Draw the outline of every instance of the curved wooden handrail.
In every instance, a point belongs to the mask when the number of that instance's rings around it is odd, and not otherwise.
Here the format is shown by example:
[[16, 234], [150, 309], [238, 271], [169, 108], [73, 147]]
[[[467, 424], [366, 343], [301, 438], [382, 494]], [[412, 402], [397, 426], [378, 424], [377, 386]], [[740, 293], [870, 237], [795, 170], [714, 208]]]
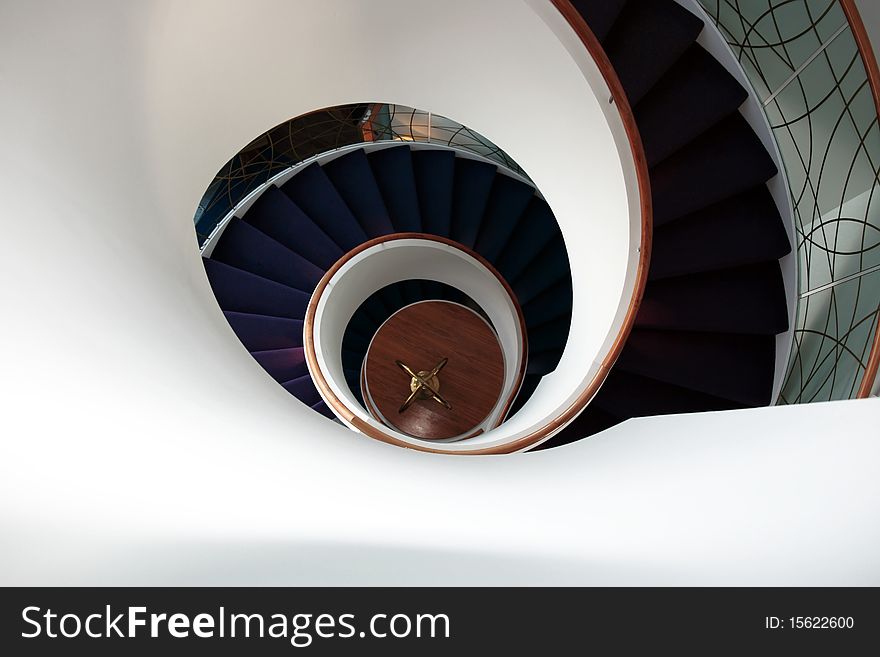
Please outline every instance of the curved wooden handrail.
[[461, 251], [475, 260], [495, 277], [502, 286], [513, 304], [523, 341], [520, 367], [516, 375], [509, 397], [504, 404], [498, 424], [505, 418], [521, 387], [526, 371], [528, 359], [528, 345], [526, 325], [524, 316], [513, 289], [496, 268], [482, 256], [471, 249], [453, 240], [432, 234], [410, 232], [384, 235], [362, 243], [344, 255], [327, 271], [318, 284], [310, 300], [304, 320], [304, 353], [316, 386], [328, 404], [336, 413], [368, 436], [390, 443], [405, 447], [440, 453], [448, 453], [448, 450], [423, 447], [404, 442], [364, 422], [343, 402], [334, 394], [318, 364], [314, 341], [314, 322], [318, 304], [329, 283], [342, 266], [359, 254], [377, 245], [397, 240], [414, 239], [437, 242]]
[[[849, 24], [866, 71], [878, 118], [880, 120], [880, 69], [864, 24], [856, 6], [854, 0], [840, 0], [843, 11]], [[856, 395], [857, 399], [870, 397], [880, 366], [880, 313], [878, 313], [872, 346], [861, 383]]]

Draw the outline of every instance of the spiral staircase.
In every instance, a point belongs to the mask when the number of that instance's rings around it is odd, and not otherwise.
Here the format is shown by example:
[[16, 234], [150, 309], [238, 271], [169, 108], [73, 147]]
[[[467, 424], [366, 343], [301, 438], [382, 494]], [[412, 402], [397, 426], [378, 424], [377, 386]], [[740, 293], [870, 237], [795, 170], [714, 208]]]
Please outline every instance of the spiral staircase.
[[[311, 411], [262, 370], [233, 333], [216, 300], [236, 314], [285, 318], [307, 293], [247, 269], [197, 257], [191, 220], [199, 198], [225, 160], [270, 125], [348, 100], [393, 100], [436, 109], [482, 130], [519, 159], [562, 227], [573, 283], [571, 331], [557, 367], [499, 432], [523, 422], [574, 363], [587, 367], [597, 350], [573, 359], [594, 294], [586, 294], [587, 229], [600, 213], [575, 213], [608, 184], [586, 160], [607, 161], [608, 149], [583, 149], [602, 117], [583, 97], [610, 115], [626, 108], [583, 73], [594, 58], [548, 0], [429, 3], [371, 0], [369, 13], [360, 0], [204, 5], [99, 0], [88, 8], [57, 2], [46, 12], [31, 3], [6, 3], [3, 23], [7, 28], [3, 105], [5, 234], [4, 425], [1, 522], [7, 541], [2, 579], [12, 585], [348, 584], [861, 585], [878, 582], [878, 399], [856, 399], [854, 388], [876, 386], [877, 255], [875, 206], [846, 207], [842, 217], [869, 237], [826, 279], [799, 266], [798, 300], [791, 362], [802, 371], [783, 407], [634, 418], [589, 439], [515, 458], [441, 459], [366, 439]], [[653, 169], [655, 232], [643, 316], [658, 285], [693, 283], [704, 274], [679, 268], [710, 264], [711, 281], [775, 259], [765, 235], [778, 219], [759, 182], [701, 209], [671, 208], [657, 174], [693, 146], [651, 154], [652, 145], [682, 132], [649, 130], [647, 103], [670, 83], [675, 64], [633, 106]], [[648, 365], [666, 357], [641, 340], [693, 336], [682, 348], [694, 368], [699, 341], [767, 338], [767, 334], [653, 327], [635, 327], [609, 377], [564, 437], [579, 438], [632, 414], [676, 411], [687, 398], [744, 405], [717, 384], [740, 362], [699, 362], [700, 373], [715, 379], [710, 387], [670, 364], [647, 373]], [[822, 74], [823, 53], [802, 71], [816, 84], [808, 109], [826, 118], [828, 88], [856, 91], [855, 147], [840, 147], [861, 173], [872, 174], [857, 152], [880, 153], [873, 52], [854, 22], [830, 16], [834, 70], [849, 72], [841, 82]], [[697, 42], [731, 70], [708, 41], [730, 27], [732, 48], [745, 64], [775, 35], [772, 15], [740, 35], [731, 3], [703, 1], [712, 14]], [[635, 5], [608, 1], [580, 5], [612, 61]], [[782, 127], [774, 131], [788, 178], [840, 202], [847, 166], [830, 182], [827, 167], [818, 178], [824, 140], [803, 181]], [[850, 115], [822, 126], [793, 103], [770, 124], [833, 130], [835, 144]], [[214, 297], [205, 269], [256, 283], [253, 291], [235, 301], [236, 284]], [[717, 96], [702, 93], [668, 116], [671, 123], [702, 114]], [[830, 225], [824, 211], [821, 224], [796, 233], [797, 256]], [[686, 196], [707, 192], [703, 168], [720, 164], [720, 150], [704, 160]], [[453, 76], [401, 75], [408, 46], [417, 72], [455, 72]], [[820, 48], [798, 38], [794, 70]], [[794, 72], [790, 69], [758, 93], [763, 102]], [[780, 13], [812, 3], [768, 0]], [[653, 409], [632, 382], [651, 384]], [[673, 317], [704, 318], [695, 304]], [[290, 44], [321, 57], [290, 57]], [[751, 300], [737, 308], [737, 322], [753, 311]], [[771, 529], [768, 540], [754, 540], [755, 527]], [[615, 384], [631, 393], [610, 403]], [[642, 38], [666, 41], [658, 27]], [[810, 197], [794, 208], [809, 216]]]
[[777, 174], [776, 165], [739, 110], [749, 94], [697, 41], [704, 26], [701, 20], [673, 0], [638, 0], [599, 2], [583, 0], [572, 3], [602, 44], [631, 105], [645, 151], [652, 190], [654, 230], [649, 278], [634, 327], [619, 360], [589, 407], [576, 421], [547, 443], [547, 447], [568, 443], [632, 417], [761, 406], [772, 403], [776, 358], [776, 335], [789, 329], [788, 304], [779, 260], [792, 251], [784, 223], [766, 183]]
[[[328, 417], [334, 417], [312, 382], [305, 361], [302, 323], [310, 297], [321, 278], [342, 255], [372, 239], [397, 233], [412, 233], [449, 238], [483, 256], [511, 283], [526, 320], [530, 358], [519, 401], [520, 406], [544, 375], [552, 372], [561, 357], [567, 337], [572, 303], [571, 281], [563, 238], [550, 209], [530, 184], [486, 161], [463, 157], [448, 149], [412, 149], [407, 145], [375, 150], [356, 149], [325, 164], [310, 163], [280, 187], [268, 187], [242, 217], [230, 221], [204, 264], [216, 296], [231, 326], [255, 359], [295, 397]], [[360, 397], [359, 372], [371, 339], [384, 320], [408, 304], [433, 299], [465, 301], [461, 292], [433, 280], [411, 280], [376, 291], [350, 320], [343, 346], [347, 380], [353, 392]]]
[[[635, 116], [649, 171], [654, 232], [648, 280], [636, 319], [622, 352], [597, 395], [578, 418], [542, 446], [552, 447], [583, 438], [632, 417], [760, 406], [773, 403], [777, 335], [789, 329], [788, 304], [779, 260], [791, 251], [786, 228], [766, 183], [777, 174], [776, 164], [739, 110], [749, 92], [697, 42], [703, 21], [673, 0], [623, 0], [615, 2], [576, 2], [572, 4], [605, 51]], [[260, 365], [291, 394], [326, 417], [334, 417], [309, 375], [303, 344], [303, 321], [311, 295], [324, 275], [343, 255], [370, 240], [398, 233], [417, 233], [447, 238], [477, 252], [496, 268], [513, 289], [527, 322], [528, 369], [511, 414], [523, 406], [543, 378], [557, 367], [569, 336], [573, 297], [565, 240], [548, 205], [529, 182], [486, 161], [446, 149], [400, 145], [387, 148], [358, 148], [324, 162], [305, 165], [280, 186], [268, 186], [245, 212], [229, 220], [204, 262], [214, 293], [233, 330]], [[354, 315], [346, 328], [343, 350], [346, 383], [361, 403], [360, 372], [371, 338], [386, 319], [408, 304], [431, 299], [465, 301], [461, 292], [437, 282], [415, 278], [377, 291]]]

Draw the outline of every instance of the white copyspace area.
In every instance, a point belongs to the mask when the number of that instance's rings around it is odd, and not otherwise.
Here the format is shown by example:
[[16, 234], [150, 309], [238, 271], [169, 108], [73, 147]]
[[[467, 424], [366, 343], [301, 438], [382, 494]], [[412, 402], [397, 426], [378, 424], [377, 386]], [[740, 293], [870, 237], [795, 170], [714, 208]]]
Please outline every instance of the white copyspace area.
[[[367, 99], [406, 103], [458, 119], [499, 143], [526, 167], [565, 227], [596, 238], [612, 261], [572, 255], [577, 285], [591, 285], [597, 307], [606, 307], [622, 290], [630, 241], [620, 231], [628, 218], [617, 202], [624, 182], [620, 164], [604, 157], [612, 145], [582, 75], [531, 6], [510, 0], [447, 3], [326, 1], [52, 1], [0, 4], [0, 196], [3, 200], [0, 276], [2, 375], [0, 382], [0, 584], [135, 583], [800, 583], [880, 584], [879, 401], [869, 401], [666, 418], [626, 423], [596, 438], [540, 454], [470, 458], [421, 454], [373, 442], [311, 413], [267, 376], [240, 345], [217, 307], [198, 259], [191, 219], [199, 195], [224, 159], [266, 128], [313, 107]], [[576, 338], [593, 350], [604, 337], [599, 325]], [[574, 216], [566, 208], [590, 206], [595, 212]]]

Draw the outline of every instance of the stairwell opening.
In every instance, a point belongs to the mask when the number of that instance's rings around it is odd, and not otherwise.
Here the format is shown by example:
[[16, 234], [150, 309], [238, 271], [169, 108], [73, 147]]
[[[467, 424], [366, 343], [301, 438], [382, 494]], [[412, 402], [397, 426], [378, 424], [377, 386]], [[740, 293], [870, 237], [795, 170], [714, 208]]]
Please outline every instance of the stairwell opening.
[[[448, 118], [427, 111], [380, 103], [356, 103], [319, 110], [293, 119], [260, 135], [229, 160], [209, 185], [195, 216], [196, 231], [207, 275], [219, 305], [236, 336], [269, 376], [310, 409], [358, 430], [329, 401], [327, 390], [317, 384], [307, 358], [307, 308], [323, 278], [344, 255], [373, 240], [406, 233], [447, 240], [485, 260], [510, 289], [523, 316], [523, 346], [528, 345], [522, 376], [504, 414], [507, 418], [521, 409], [546, 375], [553, 372], [567, 344], [573, 302], [570, 267], [565, 241], [551, 209], [522, 168], [489, 139]], [[384, 321], [408, 305], [433, 300], [454, 302], [487, 316], [481, 305], [462, 291], [437, 279], [428, 280], [416, 270], [395, 285], [378, 285], [345, 322], [341, 356], [345, 364], [345, 383], [363, 407], [363, 382], [358, 379], [370, 341]]]

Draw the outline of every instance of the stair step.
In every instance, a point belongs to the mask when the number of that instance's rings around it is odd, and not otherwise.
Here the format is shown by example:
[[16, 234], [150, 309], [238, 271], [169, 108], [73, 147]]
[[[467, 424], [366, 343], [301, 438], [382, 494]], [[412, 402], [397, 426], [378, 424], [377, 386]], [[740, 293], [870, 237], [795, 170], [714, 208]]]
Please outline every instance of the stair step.
[[632, 106], [636, 105], [696, 40], [703, 27], [702, 20], [672, 0], [630, 0], [620, 13], [613, 27], [604, 42], [605, 49]]
[[336, 244], [345, 253], [367, 240], [366, 234], [321, 166], [313, 162], [280, 187]]
[[645, 150], [649, 167], [654, 166], [736, 111], [748, 99], [748, 92], [725, 68], [698, 44], [693, 44], [634, 110], [636, 120]]
[[535, 448], [536, 451], [558, 447], [575, 442], [585, 437], [599, 433], [621, 422], [621, 419], [601, 409], [590, 405], [564, 429], [550, 439]]
[[343, 344], [341, 354], [341, 358], [344, 370], [354, 372], [359, 377], [362, 364], [366, 355], [365, 351], [351, 349], [344, 341]]
[[536, 326], [571, 313], [572, 303], [572, 290], [571, 279], [567, 277], [544, 291], [526, 304], [522, 305], [523, 314], [528, 327]]
[[770, 403], [775, 369], [775, 337], [766, 335], [745, 335], [653, 330], [636, 328], [632, 332], [615, 367], [627, 372], [637, 374], [740, 403], [747, 406], [763, 406]]
[[343, 200], [354, 215], [368, 238], [373, 238], [395, 232], [364, 149], [359, 149], [322, 165], [323, 169]]
[[775, 261], [731, 269], [714, 271], [652, 282], [647, 285], [635, 324], [639, 327], [662, 329], [774, 335], [786, 331], [788, 327], [786, 294], [779, 264]]
[[546, 202], [534, 195], [516, 228], [515, 233], [505, 246], [498, 258], [495, 266], [505, 279], [509, 282], [517, 279], [531, 262], [542, 252], [553, 239], [560, 237], [560, 230], [553, 214]]
[[378, 291], [378, 295], [385, 306], [388, 310], [388, 316], [393, 314], [408, 304], [407, 300], [403, 297], [400, 284], [393, 284], [385, 287]]
[[436, 281], [426, 280], [420, 280], [425, 300], [453, 300], [455, 290], [449, 286]]
[[224, 311], [225, 317], [243, 345], [251, 352], [302, 347], [302, 338], [303, 322], [299, 320], [231, 311]]
[[791, 252], [791, 246], [778, 209], [765, 184], [662, 226], [654, 232], [649, 279], [658, 280], [670, 277], [777, 260]]
[[535, 326], [528, 331], [528, 346], [530, 354], [535, 354], [546, 351], [557, 351], [560, 355], [568, 339], [570, 326], [570, 316], [568, 314], [545, 323]]
[[306, 375], [301, 377], [282, 383], [283, 387], [305, 404], [311, 406], [323, 401], [310, 376]]
[[623, 419], [638, 417], [671, 414], [727, 410], [741, 408], [742, 404], [641, 376], [615, 369], [611, 372], [592, 402], [591, 407], [599, 408]]
[[511, 417], [519, 411], [532, 395], [542, 379], [542, 375], [526, 373], [524, 377], [518, 394], [508, 413], [507, 418]]
[[361, 314], [355, 313], [346, 327], [343, 337], [342, 347], [356, 353], [361, 353], [366, 354], [370, 343], [378, 327], [369, 320], [365, 315]]
[[234, 216], [228, 224], [212, 254], [211, 259], [297, 289], [308, 294], [312, 292], [323, 275], [324, 271], [259, 230]]
[[490, 262], [495, 262], [510, 238], [534, 195], [534, 188], [522, 182], [502, 174], [498, 174], [495, 179], [480, 226], [474, 249]]
[[564, 242], [561, 234], [557, 235], [511, 284], [519, 303], [523, 306], [547, 290], [570, 276], [569, 260], [561, 255], [566, 253]]
[[279, 188], [272, 186], [265, 191], [248, 210], [242, 219], [249, 224], [325, 271], [331, 267], [344, 253], [339, 246], [284, 193]]
[[562, 355], [562, 349], [557, 350], [544, 351], [533, 354], [530, 352], [526, 370], [528, 374], [544, 376], [554, 371], [558, 365], [560, 359]]
[[455, 183], [453, 192], [452, 239], [470, 248], [474, 247], [496, 173], [496, 167], [487, 163], [463, 158], [456, 158]]
[[771, 179], [777, 172], [775, 165], [759, 139], [740, 115], [736, 113], [650, 170], [654, 212], [654, 223], [656, 228], [672, 220], [697, 211], [751, 189]]
[[572, 4], [581, 15], [599, 41], [603, 41], [610, 31], [627, 0], [572, 0]]
[[399, 146], [371, 152], [367, 155], [372, 170], [391, 220], [396, 232], [422, 232], [422, 227], [411, 151], [408, 146]]
[[323, 400], [317, 403], [310, 406], [311, 409], [332, 420], [336, 420], [336, 416], [330, 409]]
[[349, 389], [361, 406], [365, 406], [360, 385], [360, 379], [358, 371], [344, 369], [344, 377]]
[[419, 206], [423, 232], [448, 238], [451, 232], [452, 210], [452, 200], [455, 170], [455, 155], [452, 151], [432, 150], [419, 150], [412, 153], [415, 180], [418, 193]]
[[383, 302], [380, 296], [374, 293], [367, 298], [355, 312], [355, 315], [360, 314], [364, 314], [374, 326], [380, 326], [391, 314]]
[[401, 292], [401, 296], [406, 306], [416, 302], [424, 300], [424, 295], [420, 281], [411, 279], [402, 281], [396, 284]]
[[270, 315], [295, 319], [304, 319], [310, 296], [303, 292], [212, 259], [203, 258], [203, 263], [214, 294], [221, 309], [247, 313]]
[[294, 379], [309, 374], [305, 359], [304, 350], [301, 346], [290, 348], [251, 352], [252, 356], [274, 379], [280, 383]]

